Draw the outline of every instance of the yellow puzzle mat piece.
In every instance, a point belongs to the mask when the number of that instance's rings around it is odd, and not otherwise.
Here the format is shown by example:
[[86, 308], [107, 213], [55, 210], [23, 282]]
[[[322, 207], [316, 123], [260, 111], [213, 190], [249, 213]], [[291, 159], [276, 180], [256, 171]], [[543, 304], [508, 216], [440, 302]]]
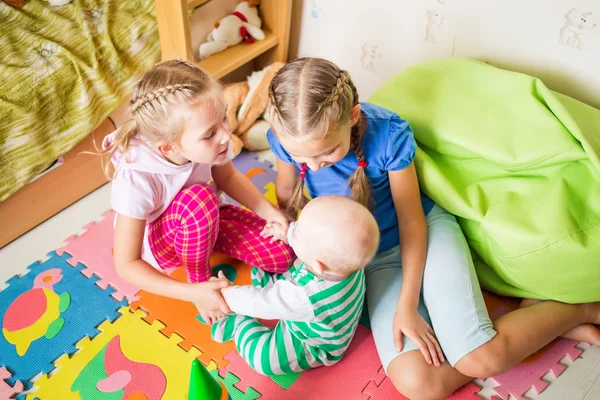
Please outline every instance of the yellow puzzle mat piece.
[[[140, 371], [150, 368], [157, 372], [156, 367], [160, 368], [166, 379], [166, 387], [161, 398], [170, 399], [186, 399], [189, 385], [190, 370], [193, 360], [202, 353], [194, 347], [188, 353], [178, 345], [183, 339], [174, 333], [169, 339], [158, 331], [165, 326], [157, 321], [150, 325], [142, 319], [148, 314], [140, 310], [131, 312], [127, 306], [118, 311], [123, 315], [112, 323], [106, 321], [97, 328], [101, 331], [94, 339], [84, 338], [75, 345], [80, 350], [71, 357], [65, 354], [54, 363], [59, 368], [52, 376], [45, 375], [33, 384], [38, 388], [34, 393], [27, 395], [26, 400], [82, 399], [79, 393], [72, 393], [71, 387], [80, 374], [92, 360], [99, 361], [95, 357], [110, 344], [119, 343], [123, 355], [137, 365], [141, 363], [152, 364], [140, 367]], [[126, 386], [135, 384], [136, 376], [128, 371], [119, 371], [99, 385], [103, 392], [95, 398], [112, 398], [119, 393], [116, 389], [132, 391]], [[212, 370], [218, 368], [214, 362], [207, 369]], [[101, 371], [106, 376], [103, 366], [103, 361], [99, 363]], [[87, 367], [86, 372], [94, 368]], [[118, 340], [112, 340], [118, 335]]]

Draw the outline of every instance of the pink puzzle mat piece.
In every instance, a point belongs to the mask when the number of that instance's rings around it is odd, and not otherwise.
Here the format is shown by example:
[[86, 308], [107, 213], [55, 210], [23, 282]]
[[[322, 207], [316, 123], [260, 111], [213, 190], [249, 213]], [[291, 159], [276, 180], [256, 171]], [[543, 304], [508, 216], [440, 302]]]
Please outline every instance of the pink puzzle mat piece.
[[[229, 372], [239, 378], [240, 382], [235, 387], [245, 393], [249, 386], [261, 394], [261, 399], [278, 399], [303, 400], [311, 398], [319, 398], [331, 400], [344, 400], [348, 399], [365, 400], [406, 400], [406, 398], [397, 392], [390, 380], [385, 374], [375, 347], [371, 332], [360, 324], [354, 338], [342, 361], [330, 367], [323, 367], [303, 372], [288, 390], [284, 389], [269, 378], [259, 374], [251, 369], [243, 359], [233, 350], [224, 358], [230, 361], [227, 367], [219, 369], [219, 373], [223, 378]], [[469, 384], [453, 395], [449, 400], [480, 400], [476, 393], [481, 389], [473, 384]]]
[[380, 367], [376, 374], [371, 377], [369, 382], [362, 392], [362, 394], [368, 396], [365, 398], [372, 400], [409, 400], [396, 390], [391, 381], [386, 375], [383, 366]]
[[18, 381], [13, 385], [15, 386], [11, 386], [4, 380], [6, 380], [12, 377], [12, 374], [4, 367], [0, 367], [0, 399], [9, 399], [23, 391], [24, 388], [22, 383]]
[[533, 388], [538, 395], [550, 384], [542, 379], [545, 374], [550, 371], [557, 377], [568, 367], [559, 363], [566, 355], [572, 362], [582, 354], [582, 350], [576, 347], [578, 342], [567, 339], [560, 339], [543, 349], [537, 360], [527, 364], [523, 363], [516, 366], [509, 371], [493, 378], [491, 378], [501, 386], [493, 388], [502, 399], [508, 399], [509, 394], [519, 400], [525, 400], [524, 394], [529, 390]]
[[352, 342], [342, 361], [334, 366], [314, 369], [302, 373], [289, 389], [284, 389], [269, 378], [259, 374], [250, 368], [234, 349], [225, 358], [231, 362], [224, 368], [220, 369], [219, 373], [223, 378], [229, 371], [241, 380], [236, 386], [239, 390], [246, 392], [247, 386], [251, 387], [261, 394], [261, 400], [276, 399], [303, 400], [317, 397], [322, 399], [335, 400], [345, 400], [349, 398], [360, 400], [367, 400], [369, 396], [361, 393], [370, 380], [368, 374], [376, 374], [381, 364], [375, 353], [373, 358], [374, 344], [369, 330], [360, 325]]
[[[390, 379], [386, 375], [383, 366], [381, 366], [378, 371], [365, 388], [362, 393], [366, 395], [369, 400], [409, 400], [399, 393], [393, 385]], [[481, 388], [471, 382], [463, 387], [445, 400], [482, 400], [477, 394], [481, 391]]]
[[[398, 393], [388, 377], [386, 377], [382, 366], [379, 372], [383, 377], [383, 379], [379, 384], [375, 381], [371, 381], [362, 393], [368, 395], [368, 400], [408, 400], [407, 398]], [[469, 383], [445, 400], [482, 400], [476, 393], [480, 392], [482, 390], [478, 386], [472, 383]]]
[[[551, 371], [557, 378], [567, 367], [559, 363], [566, 355], [573, 361], [581, 355], [582, 351], [575, 347], [577, 342], [566, 339], [559, 339], [535, 353], [507, 372], [492, 379], [499, 385], [493, 389], [502, 399], [508, 399], [509, 394], [519, 400], [524, 399], [523, 395], [532, 388], [539, 394], [548, 386], [548, 383], [541, 378]], [[484, 291], [484, 296], [491, 318], [495, 319], [519, 307], [520, 299], [503, 297]]]
[[116, 291], [111, 295], [118, 300], [122, 300], [126, 297], [128, 302], [132, 302], [138, 299], [136, 294], [139, 290], [137, 287], [125, 281], [119, 277], [114, 266], [112, 250], [113, 246], [114, 229], [113, 225], [115, 213], [112, 209], [102, 214], [102, 220], [88, 224], [84, 227], [85, 233], [79, 236], [71, 236], [65, 241], [66, 245], [62, 248], [58, 249], [57, 252], [61, 256], [65, 251], [73, 256], [68, 262], [74, 266], [81, 262], [87, 268], [81, 271], [85, 276], [90, 277], [94, 274], [101, 278], [95, 283], [100, 287], [105, 289], [110, 285]]

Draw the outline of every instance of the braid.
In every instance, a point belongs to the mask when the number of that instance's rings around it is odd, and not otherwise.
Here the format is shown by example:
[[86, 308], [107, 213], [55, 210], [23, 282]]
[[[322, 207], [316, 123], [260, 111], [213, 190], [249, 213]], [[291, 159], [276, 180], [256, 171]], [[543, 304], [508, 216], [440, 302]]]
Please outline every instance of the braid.
[[185, 66], [193, 70], [198, 69], [199, 69], [196, 65], [191, 62], [188, 61], [183, 59], [177, 59], [174, 61], [178, 64], [184, 65]]
[[369, 209], [372, 204], [372, 200], [370, 190], [370, 186], [365, 171], [365, 159], [361, 144], [360, 127], [362, 123], [362, 113], [357, 124], [352, 127], [351, 136], [351, 147], [354, 151], [357, 157], [359, 165], [354, 173], [349, 179], [348, 184], [351, 189], [351, 199], [356, 201]]
[[304, 194], [304, 190], [305, 178], [303, 177], [298, 177], [295, 182], [292, 194], [287, 205], [287, 210], [295, 214], [300, 211], [308, 204], [308, 200]]
[[133, 113], [137, 112], [140, 108], [144, 106], [153, 100], [163, 98], [167, 96], [172, 93], [185, 89], [190, 88], [190, 85], [184, 84], [175, 84], [173, 85], [169, 85], [162, 87], [156, 89], [136, 98], [131, 101], [131, 112]]
[[356, 87], [351, 79], [348, 79], [348, 84], [350, 87], [352, 91], [353, 97], [352, 102], [352, 106], [359, 104], [359, 96]]
[[283, 120], [275, 99], [275, 95], [273, 86], [272, 83], [269, 87], [268, 96], [269, 96], [269, 100], [271, 107], [270, 107], [272, 112], [275, 113], [280, 122], [283, 122]]
[[352, 127], [351, 136], [351, 146], [354, 151], [355, 151], [357, 158], [359, 162], [364, 161], [365, 161], [364, 154], [360, 142], [359, 123], [356, 124], [356, 125]]
[[341, 70], [335, 85], [330, 96], [324, 101], [325, 104], [336, 103], [337, 103], [338, 100], [341, 93], [342, 95], [344, 88], [345, 90], [345, 84], [347, 80], [347, 75], [345, 71]]
[[319, 105], [317, 109], [317, 114], [323, 109], [331, 104], [336, 104], [343, 93], [345, 89], [346, 85], [349, 80], [349, 76], [347, 72], [343, 70], [340, 70], [336, 83], [332, 90], [332, 93]]

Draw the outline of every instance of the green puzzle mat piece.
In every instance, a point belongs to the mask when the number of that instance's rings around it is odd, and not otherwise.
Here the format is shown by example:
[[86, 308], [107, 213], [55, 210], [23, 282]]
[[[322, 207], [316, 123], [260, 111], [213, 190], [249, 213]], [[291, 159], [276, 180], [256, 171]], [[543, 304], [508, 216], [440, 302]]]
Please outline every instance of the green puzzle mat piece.
[[242, 392], [234, 386], [241, 380], [229, 372], [226, 373], [226, 377], [222, 378], [219, 374], [218, 370], [213, 370], [209, 373], [217, 379], [225, 384], [227, 390], [232, 400], [254, 400], [259, 398], [262, 395], [254, 389], [248, 386], [246, 393]]
[[282, 375], [276, 375], [270, 376], [270, 379], [286, 390], [289, 389], [302, 373], [303, 372], [297, 372], [299, 373], [294, 373]]

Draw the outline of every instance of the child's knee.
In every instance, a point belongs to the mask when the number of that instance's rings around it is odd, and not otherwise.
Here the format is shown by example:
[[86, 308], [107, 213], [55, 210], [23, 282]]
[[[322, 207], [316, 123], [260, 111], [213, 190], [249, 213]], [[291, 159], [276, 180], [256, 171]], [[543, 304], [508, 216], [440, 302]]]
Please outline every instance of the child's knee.
[[505, 372], [510, 368], [501, 354], [496, 354], [491, 347], [484, 345], [483, 346], [466, 355], [458, 361], [455, 367], [458, 371], [467, 376], [481, 378], [487, 378], [499, 375]]
[[295, 254], [291, 248], [291, 247], [286, 244], [280, 243], [270, 249], [270, 256], [266, 257], [261, 257], [253, 261], [253, 266], [262, 270], [273, 273], [282, 273], [287, 271], [292, 264], [295, 258]]
[[[431, 374], [432, 370], [425, 362], [417, 363], [408, 363], [399, 356], [389, 364], [387, 371], [388, 375], [394, 386], [401, 394], [410, 399], [437, 400], [446, 398], [452, 394], [455, 388], [451, 387], [446, 387], [443, 380], [432, 378]], [[410, 353], [416, 353], [419, 357], [423, 357], [417, 352]]]
[[193, 185], [183, 188], [180, 193], [190, 196], [190, 198], [198, 202], [210, 203], [215, 202], [218, 204], [218, 198], [215, 192], [210, 188], [206, 186], [201, 185]]
[[177, 199], [180, 204], [184, 206], [183, 209], [185, 213], [191, 214], [191, 216], [201, 215], [205, 216], [218, 217], [219, 203], [218, 197], [213, 190], [208, 187], [200, 185], [192, 185], [181, 190]]

